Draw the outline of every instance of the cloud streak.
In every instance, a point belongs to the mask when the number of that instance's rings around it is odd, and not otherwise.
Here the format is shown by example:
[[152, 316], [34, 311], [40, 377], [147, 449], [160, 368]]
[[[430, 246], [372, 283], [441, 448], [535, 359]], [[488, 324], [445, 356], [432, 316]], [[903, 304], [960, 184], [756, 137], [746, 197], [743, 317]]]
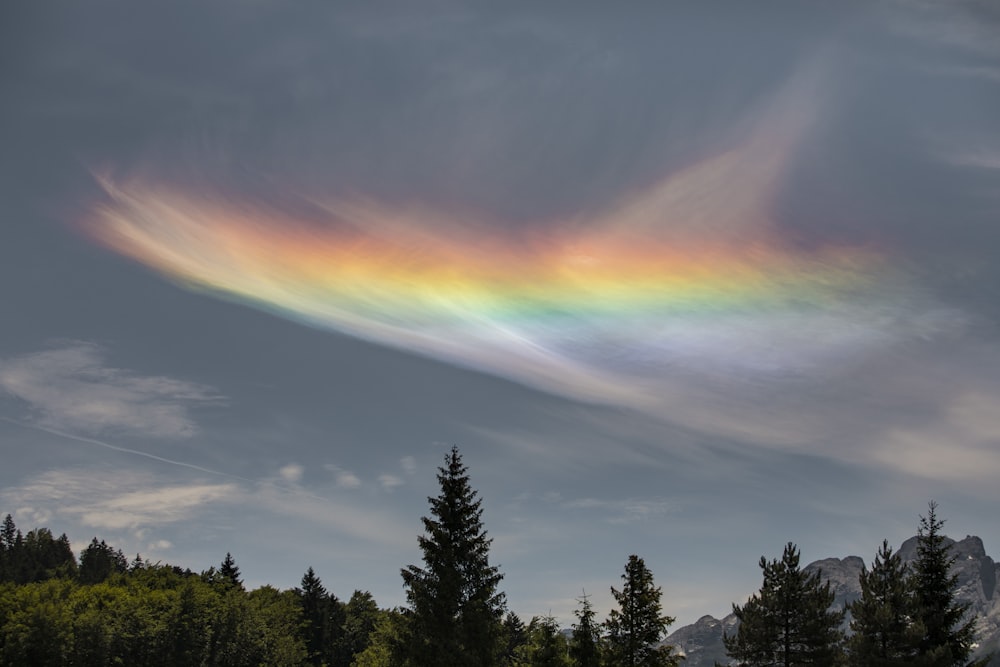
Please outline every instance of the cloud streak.
[[35, 425], [57, 431], [72, 431], [95, 435], [108, 433], [138, 435], [160, 438], [189, 438], [198, 431], [189, 413], [189, 408], [218, 403], [221, 397], [209, 388], [193, 383], [160, 376], [141, 376], [124, 370], [106, 366], [100, 349], [94, 345], [78, 342], [64, 347], [0, 360], [0, 388], [28, 404]]

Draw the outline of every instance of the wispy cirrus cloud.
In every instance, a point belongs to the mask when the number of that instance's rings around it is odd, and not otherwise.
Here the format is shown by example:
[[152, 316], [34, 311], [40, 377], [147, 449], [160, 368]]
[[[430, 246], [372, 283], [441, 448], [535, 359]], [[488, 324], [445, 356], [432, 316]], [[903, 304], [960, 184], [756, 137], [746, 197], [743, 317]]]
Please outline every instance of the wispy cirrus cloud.
[[185, 484], [161, 484], [153, 474], [119, 470], [102, 472], [82, 469], [50, 470], [0, 494], [3, 505], [19, 508], [18, 514], [37, 522], [40, 511], [45, 518], [60, 517], [86, 527], [101, 530], [121, 531], [125, 530], [142, 534], [151, 529], [187, 520], [208, 503], [231, 502], [240, 495], [240, 486], [234, 483], [211, 483], [202, 481]]
[[959, 0], [952, 2], [937, 2], [933, 0], [888, 0], [881, 5], [888, 10], [891, 27], [902, 34], [966, 51], [981, 56], [1000, 56], [1000, 43], [996, 38], [996, 31], [1000, 23], [1000, 17], [990, 3], [979, 0]]
[[191, 408], [219, 402], [222, 397], [211, 388], [195, 383], [163, 376], [144, 376], [105, 364], [104, 353], [97, 345], [75, 341], [60, 347], [0, 360], [0, 388], [27, 404], [31, 421], [39, 426], [92, 435], [109, 433], [132, 434], [163, 438], [188, 438], [199, 430], [190, 414]]

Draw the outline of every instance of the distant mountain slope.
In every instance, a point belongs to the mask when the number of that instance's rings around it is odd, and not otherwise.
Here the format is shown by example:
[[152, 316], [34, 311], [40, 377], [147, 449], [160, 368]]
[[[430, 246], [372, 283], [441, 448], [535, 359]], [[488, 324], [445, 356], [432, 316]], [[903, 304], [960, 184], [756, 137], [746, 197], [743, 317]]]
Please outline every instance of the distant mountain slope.
[[[978, 655], [1000, 650], [1000, 591], [996, 585], [1000, 574], [1000, 566], [986, 553], [981, 539], [973, 535], [957, 542], [947, 537], [946, 541], [958, 557], [953, 570], [959, 576], [958, 599], [971, 604], [970, 612], [978, 618]], [[687, 656], [685, 667], [711, 667], [717, 662], [723, 665], [728, 663], [722, 639], [724, 632], [732, 635], [738, 626], [738, 620], [730, 613], [721, 620], [705, 615], [693, 624], [682, 627], [671, 634], [666, 641]], [[808, 572], [820, 570], [824, 579], [830, 581], [836, 595], [833, 607], [839, 608], [857, 599], [860, 595], [859, 577], [864, 561], [855, 555], [841, 559], [829, 558], [816, 561], [803, 568]], [[917, 537], [911, 537], [900, 546], [899, 552], [904, 562], [911, 562], [916, 556]], [[990, 665], [1000, 665], [1000, 658], [996, 658]]]

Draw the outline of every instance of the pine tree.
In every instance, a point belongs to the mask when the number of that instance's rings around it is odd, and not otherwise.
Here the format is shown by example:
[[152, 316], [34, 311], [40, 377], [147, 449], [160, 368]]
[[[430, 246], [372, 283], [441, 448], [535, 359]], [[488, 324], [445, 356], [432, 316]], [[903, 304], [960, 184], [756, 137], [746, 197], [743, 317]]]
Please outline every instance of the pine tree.
[[453, 447], [439, 470], [440, 495], [429, 499], [432, 517], [422, 519], [426, 533], [417, 539], [423, 554], [424, 568], [411, 565], [401, 571], [410, 607], [404, 649], [413, 667], [486, 667], [497, 664], [502, 648], [502, 621], [505, 608], [505, 595], [497, 590], [503, 576], [497, 567], [489, 564], [488, 554], [491, 543], [483, 527], [481, 501], [470, 485], [467, 472], [457, 448]]
[[787, 543], [781, 560], [768, 561], [762, 556], [759, 564], [763, 572], [763, 585], [759, 592], [753, 595], [743, 607], [733, 604], [733, 612], [741, 623], [735, 636], [723, 635], [727, 653], [741, 667], [820, 665], [826, 667], [838, 664], [842, 657], [841, 643], [843, 635], [839, 628], [845, 614], [845, 610], [829, 611], [835, 596], [828, 582], [823, 585], [819, 571], [809, 576], [799, 568], [799, 552], [793, 543]]
[[230, 552], [227, 552], [225, 557], [220, 566], [218, 573], [222, 580], [227, 581], [235, 587], [242, 589], [243, 587], [240, 570]]
[[608, 656], [612, 664], [627, 667], [654, 667], [678, 665], [680, 658], [673, 654], [673, 647], [668, 645], [658, 646], [674, 618], [661, 615], [661, 588], [653, 586], [653, 573], [645, 567], [644, 560], [635, 555], [630, 555], [622, 579], [624, 583], [621, 592], [611, 587], [611, 593], [621, 609], [612, 610], [605, 624], [607, 631], [606, 641]]
[[301, 584], [298, 594], [303, 616], [303, 636], [305, 641], [308, 658], [311, 663], [318, 666], [326, 663], [324, 653], [328, 642], [330, 631], [330, 601], [328, 593], [321, 581], [310, 566], [302, 577]]
[[916, 619], [916, 612], [914, 592], [909, 579], [909, 570], [885, 539], [872, 564], [871, 570], [863, 568], [860, 577], [861, 597], [850, 606], [852, 617], [850, 626], [853, 634], [848, 641], [850, 665], [857, 667], [907, 667], [914, 664], [919, 643], [923, 634], [923, 627]]
[[578, 622], [572, 626], [572, 634], [569, 646], [569, 654], [576, 667], [600, 667], [600, 627], [596, 620], [596, 615], [589, 600], [589, 596], [584, 592], [579, 600], [580, 608], [574, 612]]
[[912, 567], [912, 581], [915, 591], [917, 617], [922, 624], [924, 633], [919, 648], [922, 664], [944, 667], [965, 665], [971, 653], [975, 630], [975, 620], [971, 618], [962, 622], [968, 610], [968, 605], [956, 601], [955, 594], [958, 583], [958, 576], [950, 571], [957, 556], [951, 553], [950, 545], [940, 531], [945, 522], [936, 517], [937, 504], [931, 501], [927, 517], [921, 516], [918, 532], [917, 555]]
[[21, 557], [20, 548], [22, 538], [10, 513], [5, 516], [0, 532], [0, 583], [16, 581], [19, 569]]

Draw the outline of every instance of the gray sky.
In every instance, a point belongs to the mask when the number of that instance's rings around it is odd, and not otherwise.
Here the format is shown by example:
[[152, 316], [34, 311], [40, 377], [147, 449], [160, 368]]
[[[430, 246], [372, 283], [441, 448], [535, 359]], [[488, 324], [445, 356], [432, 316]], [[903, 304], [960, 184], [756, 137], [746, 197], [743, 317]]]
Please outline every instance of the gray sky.
[[403, 603], [399, 568], [419, 560], [416, 538], [445, 451], [457, 443], [470, 469], [512, 608], [524, 616], [552, 612], [566, 625], [584, 588], [604, 615], [628, 554], [642, 555], [664, 589], [664, 609], [682, 624], [727, 609], [760, 586], [756, 560], [796, 541], [806, 560], [850, 553], [869, 558], [883, 536], [897, 544], [912, 534], [928, 499], [937, 499], [951, 535], [979, 534], [996, 554], [1000, 426], [1000, 13], [988, 2], [725, 3], [571, 4], [440, 2], [421, 5], [259, 2], [9, 2], [0, 11], [0, 306], [0, 443], [0, 513], [12, 512], [22, 529], [44, 524], [82, 544], [96, 534], [129, 552], [202, 570], [232, 551], [250, 584], [296, 585], [310, 564], [339, 597], [368, 588], [385, 607]]

